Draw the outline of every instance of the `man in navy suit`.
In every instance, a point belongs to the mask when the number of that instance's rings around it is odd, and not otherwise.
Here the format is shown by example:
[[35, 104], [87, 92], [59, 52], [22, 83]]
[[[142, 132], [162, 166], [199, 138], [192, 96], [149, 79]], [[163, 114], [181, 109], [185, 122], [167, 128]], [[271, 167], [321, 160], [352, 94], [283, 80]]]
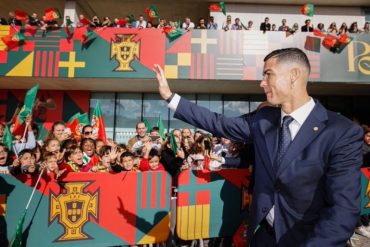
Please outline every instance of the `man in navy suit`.
[[360, 210], [360, 168], [362, 161], [361, 148], [363, 130], [342, 115], [326, 110], [318, 101], [308, 96], [307, 87], [310, 70], [310, 66], [306, 53], [296, 48], [288, 48], [274, 51], [267, 55], [264, 60], [263, 78], [260, 85], [263, 89], [269, 103], [278, 107], [264, 107], [255, 114], [253, 118], [244, 116], [232, 118], [227, 118], [222, 115], [211, 112], [171, 92], [162, 70], [157, 64], [154, 69], [159, 85], [160, 96], [169, 102], [169, 107], [175, 111], [174, 117], [215, 134], [235, 141], [244, 142], [251, 137], [254, 144], [256, 160], [252, 210], [250, 219], [248, 239], [251, 246], [280, 246], [285, 247], [294, 246], [343, 247], [354, 231]]

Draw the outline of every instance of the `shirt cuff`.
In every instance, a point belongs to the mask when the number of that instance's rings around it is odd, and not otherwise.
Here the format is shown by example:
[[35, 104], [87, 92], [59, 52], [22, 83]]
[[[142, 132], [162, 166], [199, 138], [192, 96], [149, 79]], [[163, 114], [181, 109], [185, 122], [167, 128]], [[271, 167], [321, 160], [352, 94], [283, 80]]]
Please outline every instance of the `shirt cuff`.
[[181, 98], [182, 97], [177, 94], [176, 93], [170, 102], [169, 101], [168, 108], [175, 112], [177, 108]]

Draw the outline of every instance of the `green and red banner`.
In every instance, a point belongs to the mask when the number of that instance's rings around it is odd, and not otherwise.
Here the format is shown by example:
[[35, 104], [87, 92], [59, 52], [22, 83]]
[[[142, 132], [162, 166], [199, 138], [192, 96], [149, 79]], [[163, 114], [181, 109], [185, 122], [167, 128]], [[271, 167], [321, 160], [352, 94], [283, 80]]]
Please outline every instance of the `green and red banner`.
[[[24, 31], [25, 41], [23, 45], [16, 45], [7, 51], [7, 46], [0, 41], [0, 76], [44, 77], [51, 78], [121, 78], [132, 79], [137, 78], [154, 79], [153, 65], [158, 64], [164, 68], [165, 76], [169, 79], [214, 80], [238, 80], [257, 81], [262, 79], [263, 69], [263, 57], [273, 50], [290, 47], [296, 47], [305, 51], [308, 56], [312, 68], [309, 81], [316, 81], [322, 83], [370, 83], [370, 70], [368, 64], [370, 53], [370, 34], [362, 33], [358, 35], [348, 34], [344, 36], [336, 37], [326, 36], [319, 32], [311, 33], [305, 33], [297, 32], [287, 37], [285, 32], [268, 32], [231, 30], [227, 32], [220, 30], [192, 30], [187, 32], [174, 28], [156, 29], [96, 28], [92, 31], [88, 31], [85, 27], [74, 28], [73, 33], [66, 33], [65, 29], [49, 31], [46, 37], [41, 29], [35, 33]], [[10, 40], [16, 31], [8, 26], [0, 26], [1, 33]]]
[[[164, 172], [148, 172], [142, 173], [126, 172], [118, 174], [98, 173], [70, 174], [61, 181], [54, 180], [52, 176], [46, 175], [41, 181], [26, 216], [23, 227], [23, 242], [27, 246], [113, 246], [165, 242], [169, 235], [170, 211], [170, 198], [171, 176]], [[14, 234], [18, 220], [25, 207], [32, 190], [31, 184], [35, 184], [36, 179], [24, 175], [18, 178], [8, 175], [0, 175], [0, 216], [5, 220], [6, 228], [1, 228], [0, 232], [6, 229], [7, 239], [1, 239], [2, 244], [9, 241]]]
[[100, 102], [98, 100], [96, 103], [92, 117], [91, 124], [93, 127], [94, 131], [98, 132], [97, 133], [97, 138], [101, 140], [103, 140], [104, 143], [106, 143], [106, 132], [104, 120], [100, 106]]

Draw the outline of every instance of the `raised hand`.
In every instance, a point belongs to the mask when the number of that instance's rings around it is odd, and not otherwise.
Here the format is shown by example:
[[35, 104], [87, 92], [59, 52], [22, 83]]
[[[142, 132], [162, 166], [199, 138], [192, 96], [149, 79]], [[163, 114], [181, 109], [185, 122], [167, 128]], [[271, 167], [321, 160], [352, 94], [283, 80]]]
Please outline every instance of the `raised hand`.
[[154, 64], [154, 68], [153, 71], [155, 72], [159, 87], [159, 92], [161, 96], [164, 100], [167, 100], [172, 94], [171, 90], [170, 89], [166, 78], [165, 77], [163, 70], [158, 64]]

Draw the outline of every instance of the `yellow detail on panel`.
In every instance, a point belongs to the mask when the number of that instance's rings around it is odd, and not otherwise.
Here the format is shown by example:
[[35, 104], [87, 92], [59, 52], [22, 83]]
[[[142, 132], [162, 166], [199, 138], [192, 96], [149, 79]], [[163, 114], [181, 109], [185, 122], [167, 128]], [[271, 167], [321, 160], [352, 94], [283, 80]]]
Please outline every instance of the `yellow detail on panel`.
[[165, 65], [165, 74], [166, 78], [173, 79], [177, 79], [178, 77], [178, 66], [176, 65]]
[[167, 232], [170, 226], [170, 213], [167, 215], [155, 226], [137, 243], [139, 244], [143, 244], [154, 243], [163, 242], [167, 240], [168, 236], [167, 236], [162, 233]]
[[0, 51], [4, 51], [6, 48], [7, 47], [3, 42], [1, 38], [5, 36], [9, 35], [10, 30], [10, 26], [7, 25], [5, 26], [0, 25]]
[[27, 56], [20, 62], [7, 73], [6, 76], [24, 76], [31, 77], [33, 73], [33, 64], [34, 52], [32, 52]]
[[191, 53], [178, 53], [178, 59], [177, 63], [179, 63], [176, 65], [185, 66], [190, 66], [191, 64]]
[[186, 240], [198, 239], [203, 238], [209, 238], [210, 216], [210, 205], [192, 205], [190, 206], [183, 206], [177, 208], [177, 233], [180, 238]]

